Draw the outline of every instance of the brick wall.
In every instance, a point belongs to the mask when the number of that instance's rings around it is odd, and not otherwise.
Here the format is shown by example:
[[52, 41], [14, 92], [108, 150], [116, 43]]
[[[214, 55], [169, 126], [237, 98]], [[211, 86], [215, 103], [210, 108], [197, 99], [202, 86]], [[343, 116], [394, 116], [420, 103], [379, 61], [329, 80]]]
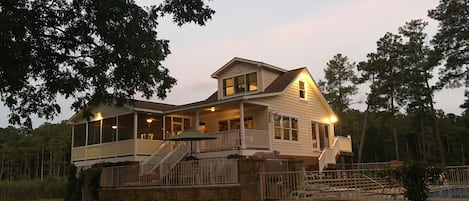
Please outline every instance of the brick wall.
[[[221, 185], [192, 186], [180, 187], [164, 187], [160, 186], [148, 187], [132, 187], [126, 188], [104, 189], [99, 189], [99, 201], [260, 201], [260, 177], [259, 172], [265, 171], [264, 160], [251, 158], [241, 158], [239, 161], [239, 184]], [[293, 163], [289, 163], [289, 169], [298, 171], [303, 168], [303, 164], [300, 160]]]

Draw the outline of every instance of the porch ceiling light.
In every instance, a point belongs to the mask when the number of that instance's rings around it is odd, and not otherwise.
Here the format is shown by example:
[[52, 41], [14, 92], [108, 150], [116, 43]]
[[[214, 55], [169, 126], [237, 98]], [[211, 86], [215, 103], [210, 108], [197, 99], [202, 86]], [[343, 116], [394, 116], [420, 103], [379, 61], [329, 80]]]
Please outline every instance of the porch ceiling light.
[[117, 126], [116, 125], [112, 125], [111, 128], [113, 129], [117, 129]]
[[152, 123], [153, 119], [149, 118], [147, 119], [146, 120], [147, 123]]
[[211, 107], [210, 110], [212, 112], [216, 111], [215, 110], [215, 107]]

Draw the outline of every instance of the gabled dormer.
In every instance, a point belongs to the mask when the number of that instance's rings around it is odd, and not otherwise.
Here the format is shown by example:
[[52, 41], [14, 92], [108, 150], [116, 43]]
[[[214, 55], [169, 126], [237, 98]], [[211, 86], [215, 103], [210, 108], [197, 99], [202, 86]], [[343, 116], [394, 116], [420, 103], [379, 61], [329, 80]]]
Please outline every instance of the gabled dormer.
[[211, 77], [218, 80], [218, 100], [246, 95], [249, 95], [264, 92], [269, 85], [283, 73], [287, 72], [287, 70], [268, 64], [261, 62], [235, 57], [211, 75]]

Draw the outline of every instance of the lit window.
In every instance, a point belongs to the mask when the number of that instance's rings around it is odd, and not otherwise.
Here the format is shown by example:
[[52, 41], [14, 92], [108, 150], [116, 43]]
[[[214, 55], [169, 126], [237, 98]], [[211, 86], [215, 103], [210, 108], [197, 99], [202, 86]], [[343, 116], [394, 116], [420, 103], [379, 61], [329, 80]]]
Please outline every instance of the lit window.
[[258, 88], [257, 83], [257, 73], [251, 73], [247, 75], [248, 91], [257, 91]]
[[239, 76], [235, 77], [235, 84], [236, 88], [235, 89], [235, 93], [244, 93], [246, 89], [245, 79], [245, 75], [241, 75], [243, 76]]
[[306, 93], [305, 88], [305, 82], [303, 81], [299, 81], [299, 97], [304, 99], [306, 94], [305, 91]]
[[287, 140], [298, 141], [298, 119], [296, 118], [285, 116], [278, 115], [274, 115], [274, 135], [275, 139], [280, 139]]
[[233, 95], [234, 93], [234, 87], [233, 78], [228, 78], [230, 79], [225, 79], [224, 82], [224, 94], [227, 96]]
[[224, 94], [226, 96], [228, 96], [236, 94], [240, 94], [253, 91], [258, 91], [257, 74], [255, 71], [254, 73], [246, 74], [234, 77], [228, 78], [223, 80], [223, 84]]

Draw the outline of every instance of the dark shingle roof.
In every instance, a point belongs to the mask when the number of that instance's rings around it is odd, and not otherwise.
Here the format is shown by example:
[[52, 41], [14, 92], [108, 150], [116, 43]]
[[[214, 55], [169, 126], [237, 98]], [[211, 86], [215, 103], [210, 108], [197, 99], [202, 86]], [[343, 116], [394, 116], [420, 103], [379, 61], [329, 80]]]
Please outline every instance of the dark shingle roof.
[[134, 100], [134, 107], [137, 108], [150, 109], [152, 110], [163, 111], [176, 108], [178, 106], [169, 104], [153, 102], [138, 100]]
[[264, 93], [270, 93], [281, 92], [286, 88], [287, 88], [292, 81], [306, 68], [304, 67], [302, 68], [294, 69], [282, 74], [269, 85], [264, 91]]

